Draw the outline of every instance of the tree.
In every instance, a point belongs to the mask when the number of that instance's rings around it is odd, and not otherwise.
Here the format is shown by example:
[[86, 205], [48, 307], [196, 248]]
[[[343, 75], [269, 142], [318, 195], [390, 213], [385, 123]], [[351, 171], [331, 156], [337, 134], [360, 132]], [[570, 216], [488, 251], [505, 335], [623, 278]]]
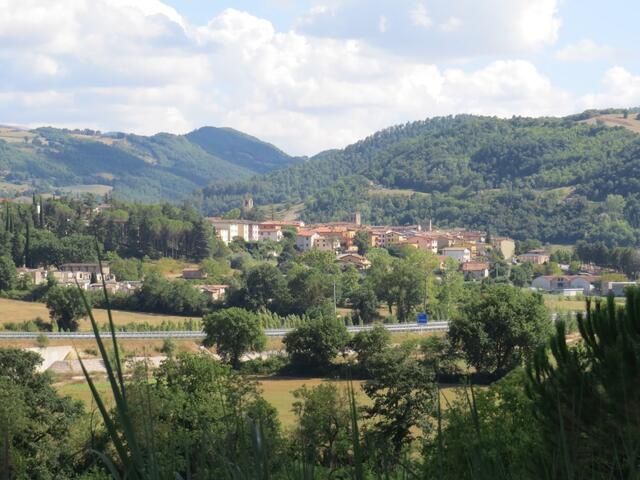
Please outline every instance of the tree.
[[638, 473], [638, 452], [640, 448], [640, 417], [638, 413], [640, 406], [640, 352], [637, 347], [640, 341], [640, 288], [627, 289], [625, 308], [618, 308], [611, 297], [605, 304], [587, 302], [586, 315], [580, 314], [577, 319], [581, 342], [571, 345], [567, 343], [566, 325], [562, 322], [556, 322], [556, 331], [546, 348], [540, 348], [528, 368], [527, 394], [533, 402], [535, 416], [542, 430], [543, 438], [540, 444], [547, 459], [559, 458], [563, 460], [544, 465], [548, 478], [636, 478]]
[[67, 397], [60, 397], [52, 385], [52, 378], [47, 374], [38, 373], [36, 369], [43, 361], [37, 353], [14, 349], [0, 349], [0, 461], [0, 474], [0, 478], [35, 478], [39, 479], [72, 478], [76, 476], [74, 472], [77, 450], [73, 436], [74, 424], [80, 420], [83, 412], [82, 404]]
[[428, 428], [428, 416], [434, 410], [437, 391], [434, 372], [432, 367], [415, 359], [411, 346], [384, 349], [380, 354], [372, 356], [370, 363], [371, 378], [362, 386], [373, 405], [366, 407], [367, 416], [371, 421], [371, 432], [373, 443], [377, 448], [376, 455], [386, 464], [392, 463], [399, 458], [402, 451], [413, 439], [413, 432], [416, 427]]
[[7, 291], [15, 288], [17, 281], [17, 271], [14, 263], [10, 256], [6, 255], [0, 257], [0, 291]]
[[524, 263], [514, 266], [511, 270], [509, 279], [515, 286], [520, 287], [526, 287], [530, 285], [533, 278], [534, 265], [530, 262], [524, 262]]
[[296, 443], [300, 445], [305, 453], [305, 458], [335, 471], [341, 466], [346, 465], [350, 462], [352, 448], [351, 427], [351, 418], [349, 406], [349, 400], [345, 392], [339, 391], [335, 384], [327, 382], [309, 389], [304, 385], [300, 388], [293, 391], [294, 400], [293, 411], [297, 418]]
[[360, 285], [351, 296], [350, 300], [355, 313], [364, 323], [370, 323], [378, 317], [378, 312], [379, 302], [374, 290], [367, 285]]
[[86, 309], [82, 298], [82, 294], [77, 287], [66, 287], [57, 285], [48, 290], [46, 297], [46, 303], [51, 319], [56, 322], [60, 330], [65, 331], [77, 331], [79, 324], [79, 320], [87, 315]]
[[241, 294], [243, 303], [248, 309], [257, 310], [261, 308], [282, 309], [288, 302], [288, 295], [287, 284], [284, 276], [278, 268], [268, 263], [263, 263], [248, 271], [245, 279], [246, 285]]
[[351, 340], [349, 346], [356, 352], [359, 365], [366, 371], [370, 366], [370, 363], [375, 356], [384, 352], [390, 344], [391, 336], [389, 331], [381, 325], [376, 325], [374, 328], [358, 332]]
[[211, 233], [206, 224], [204, 219], [200, 218], [194, 223], [191, 233], [192, 240], [191, 251], [191, 258], [199, 262], [209, 257], [211, 253], [210, 242]]
[[261, 351], [266, 344], [266, 337], [260, 323], [257, 315], [249, 311], [236, 307], [233, 307], [206, 315], [203, 319], [203, 326], [206, 337], [203, 343], [207, 346], [216, 345], [217, 353], [235, 368], [239, 366], [240, 357], [247, 351]]
[[502, 284], [486, 286], [463, 307], [460, 317], [451, 321], [448, 334], [453, 346], [461, 349], [467, 362], [480, 372], [501, 377], [531, 355], [547, 338], [550, 332], [551, 324], [550, 316], [541, 295], [531, 292], [524, 292], [518, 288]]
[[286, 334], [283, 340], [284, 345], [293, 365], [297, 367], [322, 370], [329, 366], [334, 357], [344, 349], [349, 339], [349, 335], [343, 323], [335, 319], [323, 317], [311, 321]]
[[371, 246], [371, 241], [367, 232], [363, 230], [358, 230], [353, 240], [354, 245], [358, 248], [358, 254], [362, 255], [366, 255]]

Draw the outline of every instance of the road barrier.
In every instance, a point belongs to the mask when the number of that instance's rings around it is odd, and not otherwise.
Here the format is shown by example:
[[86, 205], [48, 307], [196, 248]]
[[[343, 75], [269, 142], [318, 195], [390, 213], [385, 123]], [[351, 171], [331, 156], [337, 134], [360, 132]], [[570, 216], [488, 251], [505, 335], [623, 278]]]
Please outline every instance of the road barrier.
[[[158, 331], [136, 332], [116, 331], [117, 338], [124, 339], [162, 339], [166, 338], [187, 339], [199, 339], [204, 338], [205, 334], [200, 331]], [[90, 339], [94, 338], [93, 332], [16, 332], [0, 331], [0, 339], [35, 339], [44, 333], [51, 339]], [[444, 331], [448, 331], [448, 321], [436, 321], [426, 324], [383, 324], [384, 327], [391, 332], [423, 332]], [[272, 337], [281, 337], [294, 329], [292, 328], [281, 328], [279, 329], [265, 329], [265, 335]], [[364, 326], [348, 326], [347, 329], [350, 333], [356, 333], [360, 331], [372, 329], [375, 325], [368, 325]], [[110, 332], [100, 332], [104, 336]]]

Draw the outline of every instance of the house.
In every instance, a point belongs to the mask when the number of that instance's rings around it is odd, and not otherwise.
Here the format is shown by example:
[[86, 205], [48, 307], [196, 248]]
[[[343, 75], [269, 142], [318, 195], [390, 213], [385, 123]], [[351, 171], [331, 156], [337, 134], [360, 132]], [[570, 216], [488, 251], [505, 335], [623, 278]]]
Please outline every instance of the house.
[[259, 237], [260, 241], [264, 241], [268, 240], [278, 242], [282, 240], [283, 236], [282, 227], [278, 225], [268, 226], [261, 225], [259, 231]]
[[216, 234], [226, 245], [236, 238], [241, 238], [248, 242], [259, 241], [260, 223], [247, 220], [229, 220], [216, 217], [208, 217], [207, 221], [215, 228]]
[[442, 249], [442, 254], [447, 257], [452, 258], [462, 263], [471, 261], [471, 253], [469, 249], [465, 247], [447, 247]]
[[388, 247], [392, 245], [403, 243], [406, 239], [406, 236], [396, 231], [392, 230], [388, 230], [382, 234], [379, 238], [379, 247], [384, 248]]
[[543, 250], [534, 250], [518, 256], [518, 260], [522, 263], [528, 262], [539, 265], [547, 264], [550, 260], [550, 254]]
[[621, 297], [625, 295], [625, 290], [630, 287], [639, 285], [635, 282], [607, 282], [602, 285], [602, 295], [612, 295], [617, 297]]
[[428, 236], [418, 235], [407, 237], [405, 242], [406, 244], [414, 246], [420, 250], [428, 251], [437, 254], [438, 250], [438, 243], [437, 238], [432, 237]]
[[224, 299], [229, 288], [229, 285], [221, 284], [217, 285], [199, 285], [195, 287], [200, 292], [209, 296], [212, 300], [216, 301]]
[[47, 279], [48, 272], [44, 269], [19, 268], [17, 271], [19, 278], [27, 278], [32, 285], [39, 285], [45, 283]]
[[315, 245], [316, 240], [320, 238], [319, 234], [313, 231], [306, 230], [302, 230], [297, 233], [296, 240], [296, 245], [297, 249], [304, 252], [313, 249]]
[[461, 268], [465, 278], [472, 277], [477, 279], [486, 278], [489, 276], [489, 264], [484, 262], [465, 262], [467, 263], [462, 263]]
[[51, 270], [47, 272], [47, 276], [51, 276], [61, 284], [66, 285], [78, 283], [85, 288], [93, 281], [101, 284], [104, 278], [105, 283], [117, 281], [115, 276], [110, 273], [110, 267], [106, 263], [102, 265], [102, 274], [100, 271], [100, 265], [96, 263], [68, 263], [60, 266], [58, 270]]
[[323, 235], [318, 235], [318, 237], [315, 241], [313, 249], [315, 248], [321, 251], [330, 251], [335, 252], [340, 250], [341, 245], [340, 238], [337, 236], [332, 234], [327, 236]]
[[[80, 273], [80, 272], [100, 274], [101, 272], [100, 265], [97, 263], [66, 263], [59, 266], [59, 271], [64, 272], [75, 272]], [[106, 276], [110, 276], [110, 267], [108, 263], [102, 263], [102, 273]]]
[[575, 276], [568, 275], [564, 276], [541, 276], [534, 279], [530, 287], [549, 292], [559, 293], [567, 295], [574, 295], [577, 293], [581, 293], [588, 295], [592, 292], [593, 288], [592, 282], [595, 280], [595, 277], [583, 276]]
[[371, 266], [371, 262], [365, 257], [356, 253], [348, 253], [346, 254], [338, 255], [337, 260], [339, 263], [345, 266], [349, 265], [353, 265], [356, 269], [361, 270], [366, 270]]
[[208, 273], [200, 269], [188, 268], [182, 269], [182, 278], [190, 280], [200, 280], [208, 278]]
[[512, 238], [496, 236], [491, 239], [491, 243], [492, 247], [500, 251], [505, 259], [508, 260], [514, 256], [515, 252], [515, 242]]

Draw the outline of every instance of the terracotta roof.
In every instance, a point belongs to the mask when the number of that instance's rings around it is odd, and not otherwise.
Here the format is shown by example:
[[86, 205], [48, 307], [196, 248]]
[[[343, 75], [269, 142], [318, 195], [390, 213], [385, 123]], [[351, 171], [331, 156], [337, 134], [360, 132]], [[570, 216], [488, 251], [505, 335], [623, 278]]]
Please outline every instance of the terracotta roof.
[[468, 262], [462, 264], [462, 270], [465, 271], [477, 271], [484, 270], [489, 268], [489, 264], [488, 263], [478, 262]]

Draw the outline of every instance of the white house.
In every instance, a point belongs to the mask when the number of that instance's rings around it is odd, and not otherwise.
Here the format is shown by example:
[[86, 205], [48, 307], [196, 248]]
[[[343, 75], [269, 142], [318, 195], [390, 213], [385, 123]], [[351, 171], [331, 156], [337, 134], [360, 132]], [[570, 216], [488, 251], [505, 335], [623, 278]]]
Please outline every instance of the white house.
[[241, 238], [248, 242], [251, 241], [260, 241], [260, 227], [259, 223], [247, 220], [228, 220], [215, 217], [206, 218], [215, 229], [217, 235], [226, 245], [236, 238]]
[[602, 294], [607, 295], [611, 294], [617, 297], [625, 296], [625, 290], [629, 287], [637, 286], [638, 284], [634, 282], [607, 282], [602, 285]]
[[587, 295], [591, 293], [594, 287], [592, 286], [593, 277], [579, 276], [541, 276], [534, 279], [530, 287], [541, 290], [572, 295], [581, 292]]
[[471, 253], [469, 249], [465, 247], [446, 247], [442, 249], [442, 254], [447, 257], [454, 259], [462, 263], [471, 261]]

